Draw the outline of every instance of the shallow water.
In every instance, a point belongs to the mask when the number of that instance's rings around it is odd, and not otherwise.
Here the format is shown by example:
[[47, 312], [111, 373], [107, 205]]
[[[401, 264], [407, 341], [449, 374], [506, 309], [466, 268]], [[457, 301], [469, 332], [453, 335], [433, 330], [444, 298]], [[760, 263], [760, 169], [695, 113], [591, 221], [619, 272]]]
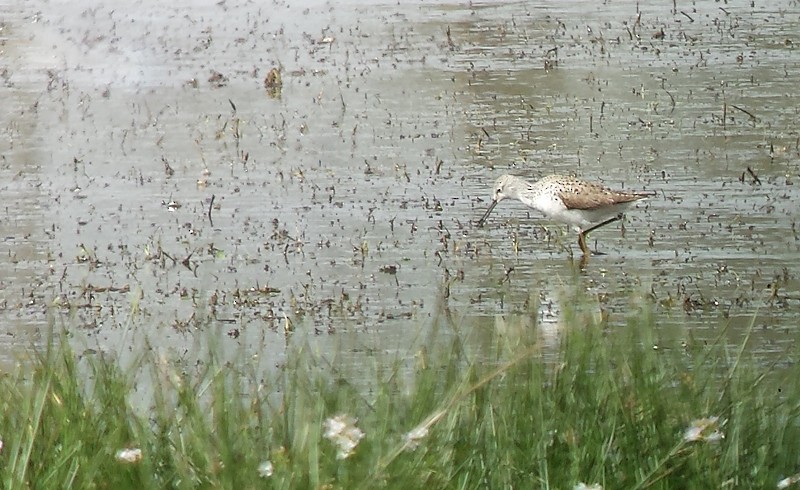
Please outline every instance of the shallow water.
[[[470, 330], [478, 354], [508, 325], [531, 327], [525, 311], [533, 304], [548, 339], [558, 334], [564, 291], [582, 291], [592, 314], [618, 326], [648, 303], [686, 339], [708, 339], [724, 334], [737, 343], [753, 322], [752, 350], [781, 357], [796, 339], [800, 291], [795, 264], [798, 253], [798, 99], [800, 8], [796, 2], [644, 6], [590, 2], [380, 3], [276, 2], [261, 7], [245, 2], [142, 2], [111, 6], [54, 1], [4, 5], [1, 28], [3, 89], [2, 190], [7, 207], [2, 226], [0, 358], [7, 365], [55, 324], [87, 351], [123, 356], [141, 343], [194, 359], [206, 343], [219, 344], [232, 356], [258, 357], [265, 367], [281, 364], [290, 342], [306, 342], [326, 357], [342, 356], [355, 366], [380, 353], [406, 359], [428, 338], [427, 327], [444, 311], [453, 328]], [[578, 251], [575, 234], [511, 202], [502, 202], [482, 229], [473, 224], [486, 208], [493, 180], [505, 172], [534, 179], [549, 173], [570, 173], [616, 187], [655, 191], [657, 196], [628, 213], [625, 223], [593, 232], [589, 244], [600, 251], [581, 272], [568, 254]], [[266, 90], [263, 81], [273, 66], [282, 70], [281, 89]]]

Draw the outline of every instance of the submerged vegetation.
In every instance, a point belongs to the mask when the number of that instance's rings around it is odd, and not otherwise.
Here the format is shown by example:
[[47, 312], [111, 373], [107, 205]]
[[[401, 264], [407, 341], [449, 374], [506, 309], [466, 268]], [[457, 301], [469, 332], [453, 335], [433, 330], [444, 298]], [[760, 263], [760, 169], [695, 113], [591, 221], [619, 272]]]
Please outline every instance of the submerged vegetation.
[[[0, 378], [0, 472], [3, 488], [264, 488], [740, 488], [785, 488], [794, 484], [800, 469], [800, 396], [796, 363], [775, 369], [724, 343], [665, 339], [650, 315], [643, 313], [623, 327], [609, 327], [576, 312], [566, 313], [556, 350], [545, 356], [536, 328], [523, 329], [516, 337], [496, 335], [493, 350], [474, 358], [465, 351], [463, 334], [450, 332], [415, 355], [413, 367], [396, 360], [376, 360], [359, 378], [371, 379], [368, 386], [351, 384], [345, 370], [324, 364], [305, 348], [297, 348], [273, 380], [217, 360], [213, 350], [201, 365], [188, 366], [144, 354], [133, 370], [97, 357], [78, 359], [66, 341], [53, 342], [23, 370]], [[134, 380], [148, 377], [147, 391]]]

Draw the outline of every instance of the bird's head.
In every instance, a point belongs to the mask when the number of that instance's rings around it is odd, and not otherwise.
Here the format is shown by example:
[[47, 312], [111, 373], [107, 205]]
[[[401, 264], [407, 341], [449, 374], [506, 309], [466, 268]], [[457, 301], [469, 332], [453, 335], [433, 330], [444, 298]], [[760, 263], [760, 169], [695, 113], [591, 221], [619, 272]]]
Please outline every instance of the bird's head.
[[510, 175], [504, 175], [496, 179], [493, 190], [492, 200], [498, 203], [504, 199], [509, 198], [516, 198], [521, 188], [522, 181], [517, 177]]

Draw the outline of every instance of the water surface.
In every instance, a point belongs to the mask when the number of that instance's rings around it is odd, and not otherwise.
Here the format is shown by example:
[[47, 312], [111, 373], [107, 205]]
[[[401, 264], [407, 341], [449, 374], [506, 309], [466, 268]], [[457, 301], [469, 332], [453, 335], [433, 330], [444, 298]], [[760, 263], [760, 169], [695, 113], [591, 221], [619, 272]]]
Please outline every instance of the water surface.
[[[280, 365], [291, 342], [306, 342], [323, 355], [360, 365], [379, 354], [411, 359], [436, 319], [447, 318], [451, 328], [469, 332], [477, 356], [508, 326], [540, 327], [551, 340], [560, 327], [565, 291], [585, 297], [589, 314], [618, 326], [643, 309], [654, 309], [672, 338], [709, 339], [722, 333], [736, 343], [754, 322], [753, 351], [781, 356], [795, 340], [800, 290], [795, 264], [798, 253], [798, 39], [800, 12], [796, 2], [642, 6], [634, 2], [341, 3], [143, 2], [110, 6], [54, 1], [4, 5], [2, 20], [2, 191], [6, 202], [2, 230], [0, 357], [8, 365], [25, 349], [41, 342], [50, 325], [67, 332], [83, 350], [124, 356], [142, 344], [190, 358], [201, 357], [203, 344], [221, 345], [231, 357], [257, 358], [266, 367]], [[581, 271], [568, 255], [578, 253], [575, 233], [511, 202], [501, 203], [483, 229], [473, 225], [488, 205], [491, 182], [504, 172], [534, 179], [550, 173], [568, 173], [616, 187], [657, 192], [657, 196], [631, 211], [624, 222], [592, 233], [590, 247], [602, 251]], [[279, 91], [263, 86], [270, 69], [279, 68], [283, 84]]]

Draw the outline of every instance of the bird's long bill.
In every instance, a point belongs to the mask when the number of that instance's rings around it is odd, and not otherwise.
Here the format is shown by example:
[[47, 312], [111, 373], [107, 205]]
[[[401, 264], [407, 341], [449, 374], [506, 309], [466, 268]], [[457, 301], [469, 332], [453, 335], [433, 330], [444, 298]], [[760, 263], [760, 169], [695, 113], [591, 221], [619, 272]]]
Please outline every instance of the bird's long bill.
[[477, 223], [477, 227], [482, 227], [484, 224], [489, 215], [498, 203], [498, 201], [497, 200], [493, 200], [491, 204], [487, 210]]

